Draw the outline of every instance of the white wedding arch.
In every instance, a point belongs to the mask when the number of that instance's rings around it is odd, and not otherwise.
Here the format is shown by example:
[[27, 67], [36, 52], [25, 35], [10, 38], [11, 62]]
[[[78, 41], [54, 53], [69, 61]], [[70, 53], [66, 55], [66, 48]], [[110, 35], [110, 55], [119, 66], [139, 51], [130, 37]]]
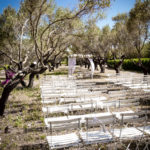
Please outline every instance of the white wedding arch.
[[71, 54], [73, 55], [69, 55], [68, 58], [68, 76], [72, 76], [75, 70], [76, 66], [76, 59], [77, 57], [82, 58], [88, 58], [89, 62], [90, 60], [91, 68], [91, 78], [93, 78], [93, 74], [94, 74], [95, 67], [92, 57], [92, 55], [87, 54], [89, 55], [77, 54]]

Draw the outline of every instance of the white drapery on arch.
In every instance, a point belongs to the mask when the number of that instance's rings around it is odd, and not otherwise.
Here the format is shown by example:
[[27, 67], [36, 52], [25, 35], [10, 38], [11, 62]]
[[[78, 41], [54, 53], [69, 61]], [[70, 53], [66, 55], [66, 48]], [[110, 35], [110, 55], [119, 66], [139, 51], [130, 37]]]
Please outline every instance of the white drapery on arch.
[[75, 70], [76, 64], [76, 57], [69, 57], [68, 60], [68, 75], [71, 76], [72, 76]]
[[94, 70], [95, 70], [95, 66], [92, 57], [91, 59], [91, 55], [87, 55], [77, 54], [79, 55], [74, 54], [74, 55], [69, 56], [68, 61], [68, 75], [71, 76], [72, 76], [75, 70], [76, 64], [76, 57], [81, 57], [82, 58], [87, 57], [90, 62], [91, 66], [91, 78], [93, 78]]
[[88, 58], [90, 62], [91, 66], [91, 77], [93, 80], [94, 69], [95, 71], [95, 66], [93, 60], [94, 59]]

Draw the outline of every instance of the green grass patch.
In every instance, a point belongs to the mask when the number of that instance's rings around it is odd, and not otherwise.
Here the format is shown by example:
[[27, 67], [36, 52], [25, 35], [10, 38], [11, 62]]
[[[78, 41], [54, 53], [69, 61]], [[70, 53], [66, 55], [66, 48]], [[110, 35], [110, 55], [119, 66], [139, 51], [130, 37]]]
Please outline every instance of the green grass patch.
[[68, 73], [68, 71], [54, 71], [56, 72], [51, 72], [44, 74], [47, 75], [67, 75]]

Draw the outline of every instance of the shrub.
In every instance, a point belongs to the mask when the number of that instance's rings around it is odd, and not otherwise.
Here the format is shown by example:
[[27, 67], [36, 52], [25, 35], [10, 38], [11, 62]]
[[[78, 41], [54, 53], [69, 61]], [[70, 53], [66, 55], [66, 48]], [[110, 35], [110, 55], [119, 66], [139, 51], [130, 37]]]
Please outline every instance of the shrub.
[[[140, 67], [139, 67], [134, 63], [138, 63], [139, 59], [138, 61], [138, 58], [134, 58], [136, 59], [125, 59], [122, 65], [122, 69], [126, 70], [137, 71], [141, 71]], [[144, 66], [149, 67], [150, 65], [150, 58], [142, 58], [141, 60]], [[116, 61], [116, 62], [120, 60], [108, 60], [107, 62], [108, 66], [108, 67], [113, 68], [113, 66], [115, 62]]]
[[117, 60], [109, 60], [108, 59], [107, 64], [109, 68], [114, 68], [114, 64], [119, 62], [119, 59], [115, 59]]

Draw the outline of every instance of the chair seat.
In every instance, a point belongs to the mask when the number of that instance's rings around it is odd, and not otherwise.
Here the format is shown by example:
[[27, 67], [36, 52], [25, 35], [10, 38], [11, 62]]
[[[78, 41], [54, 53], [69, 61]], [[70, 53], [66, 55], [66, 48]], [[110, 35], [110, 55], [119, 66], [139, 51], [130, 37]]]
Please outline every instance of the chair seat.
[[141, 131], [144, 131], [145, 133], [150, 134], [150, 126], [147, 126], [143, 127], [139, 127], [137, 128]]
[[80, 132], [80, 136], [85, 144], [89, 144], [100, 143], [105, 143], [109, 142], [113, 140], [112, 137], [112, 136], [107, 130], [106, 132], [100, 131], [92, 131], [88, 132]]
[[48, 136], [46, 137], [50, 148], [53, 149], [59, 148], [63, 148], [73, 146], [78, 146], [80, 142], [80, 140], [78, 136], [77, 137], [76, 133], [72, 133], [70, 134], [60, 135], [52, 136]]
[[[113, 133], [114, 131], [113, 135], [114, 133], [114, 136], [119, 138], [122, 139], [126, 140], [127, 139], [136, 139], [142, 136], [144, 134], [142, 132], [137, 129], [133, 127], [129, 128], [125, 128], [119, 129], [114, 129]], [[121, 134], [120, 136], [120, 132], [121, 130]]]

